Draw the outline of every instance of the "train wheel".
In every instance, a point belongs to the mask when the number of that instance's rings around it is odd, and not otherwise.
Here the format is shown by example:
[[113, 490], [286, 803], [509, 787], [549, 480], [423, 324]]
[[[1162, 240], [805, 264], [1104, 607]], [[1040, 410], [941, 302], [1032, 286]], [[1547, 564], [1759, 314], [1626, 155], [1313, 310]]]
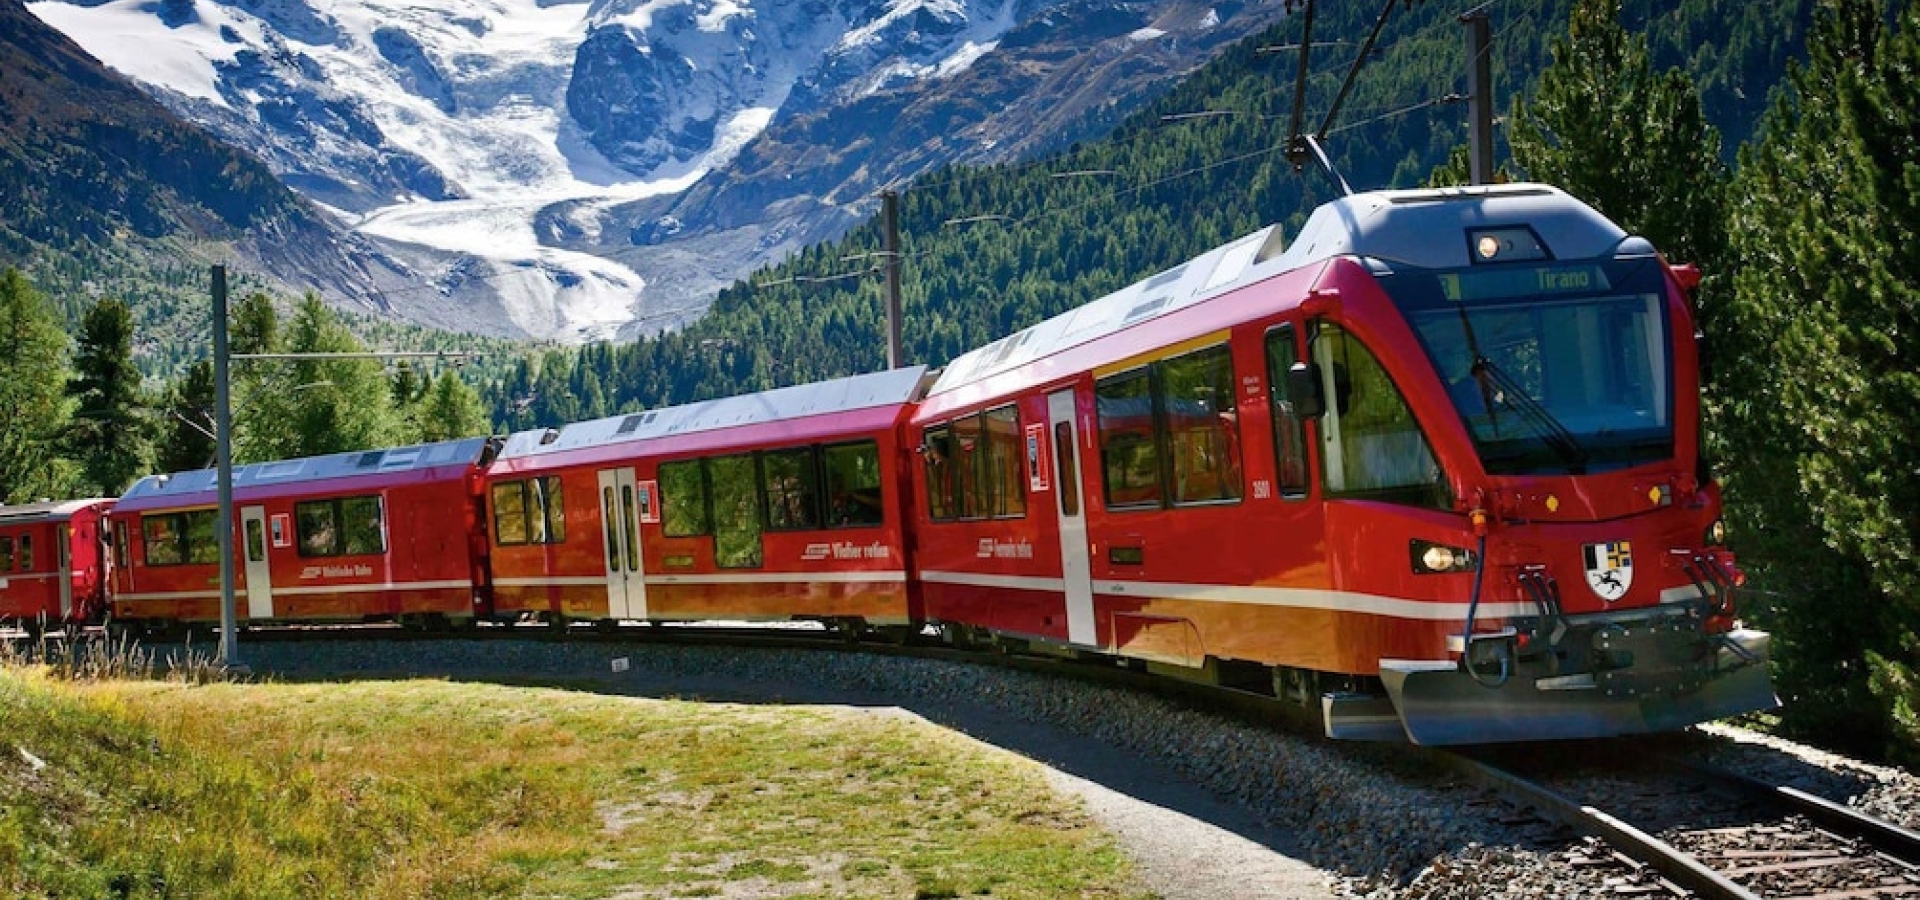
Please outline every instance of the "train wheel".
[[1302, 706], [1311, 706], [1316, 703], [1320, 693], [1318, 682], [1318, 673], [1307, 670], [1275, 666], [1272, 671], [1272, 683], [1274, 694], [1277, 698], [1290, 701]]

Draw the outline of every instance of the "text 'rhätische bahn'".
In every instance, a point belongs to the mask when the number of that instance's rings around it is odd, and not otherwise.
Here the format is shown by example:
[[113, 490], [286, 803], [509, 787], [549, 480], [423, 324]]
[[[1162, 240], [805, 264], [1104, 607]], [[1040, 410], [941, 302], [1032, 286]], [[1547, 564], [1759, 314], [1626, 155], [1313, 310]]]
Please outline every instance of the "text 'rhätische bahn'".
[[[1272, 226], [967, 354], [941, 369], [906, 368], [508, 435], [249, 465], [233, 469], [236, 603], [242, 624], [390, 620], [426, 624], [547, 619], [624, 621], [817, 620], [851, 627], [981, 636], [1178, 670], [1269, 675], [1274, 692], [1317, 705], [1332, 736], [1448, 744], [1650, 733], [1773, 706], [1766, 635], [1736, 622], [1737, 566], [1722, 541], [1720, 490], [1700, 461], [1700, 376], [1689, 290], [1698, 279], [1567, 194], [1540, 184], [1355, 194], [1320, 207], [1290, 244]], [[121, 497], [0, 508], [0, 618], [152, 626], [220, 620], [215, 471], [147, 476]]]

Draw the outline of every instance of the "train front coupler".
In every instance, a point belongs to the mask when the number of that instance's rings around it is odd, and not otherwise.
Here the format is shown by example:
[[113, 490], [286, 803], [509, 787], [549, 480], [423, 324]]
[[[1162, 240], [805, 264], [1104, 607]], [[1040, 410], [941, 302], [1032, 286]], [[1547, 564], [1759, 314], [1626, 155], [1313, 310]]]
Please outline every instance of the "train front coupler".
[[1446, 661], [1382, 660], [1380, 677], [1409, 740], [1437, 745], [1552, 739], [1579, 739], [1674, 730], [1701, 722], [1777, 706], [1768, 671], [1769, 634], [1747, 629], [1709, 631], [1715, 603], [1704, 599], [1637, 610], [1575, 615], [1548, 614], [1510, 619], [1502, 630], [1453, 638], [1456, 659]]

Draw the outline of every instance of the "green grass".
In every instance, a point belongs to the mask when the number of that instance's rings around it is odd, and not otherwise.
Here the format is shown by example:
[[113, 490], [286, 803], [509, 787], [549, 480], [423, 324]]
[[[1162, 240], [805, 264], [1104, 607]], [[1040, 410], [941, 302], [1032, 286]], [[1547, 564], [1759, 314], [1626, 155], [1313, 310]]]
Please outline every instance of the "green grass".
[[1131, 897], [1129, 864], [1076, 804], [1051, 795], [1034, 765], [914, 719], [832, 707], [718, 705], [617, 697], [545, 688], [410, 681], [281, 685], [116, 679], [65, 680], [17, 662], [0, 668], [0, 895], [67, 897], [321, 898], [1022, 897]]

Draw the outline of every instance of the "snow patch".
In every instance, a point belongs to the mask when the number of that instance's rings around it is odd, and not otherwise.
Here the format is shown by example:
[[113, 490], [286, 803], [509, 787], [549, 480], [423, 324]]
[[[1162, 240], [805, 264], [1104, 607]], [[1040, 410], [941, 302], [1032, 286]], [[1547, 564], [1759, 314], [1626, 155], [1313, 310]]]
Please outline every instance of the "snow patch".
[[[366, 119], [349, 129], [316, 129], [292, 157], [344, 161], [405, 151], [431, 167], [439, 177], [388, 191], [390, 202], [364, 212], [335, 211], [345, 223], [372, 236], [460, 255], [507, 307], [515, 324], [535, 336], [574, 340], [603, 335], [634, 319], [644, 283], [617, 251], [601, 257], [541, 245], [542, 221], [577, 236], [599, 236], [603, 210], [633, 200], [685, 190], [763, 133], [802, 80], [830, 71], [846, 92], [869, 92], [910, 79], [952, 77], [993, 51], [1018, 18], [1022, 0], [889, 0], [884, 4], [765, 0], [194, 0], [194, 14], [164, 22], [153, 0], [33, 0], [27, 8], [114, 70], [154, 88], [225, 109], [268, 135], [299, 134], [261, 122], [262, 113], [300, 116], [308, 103]], [[675, 95], [662, 123], [713, 122], [709, 145], [645, 174], [622, 168], [593, 146], [565, 108], [575, 55], [594, 28], [626, 27], [641, 54], [672, 50], [696, 85]], [[373, 34], [384, 27], [409, 36], [402, 67], [382, 55]], [[441, 180], [464, 199], [429, 201], [417, 195]], [[345, 162], [318, 175], [350, 183], [363, 171]], [[836, 71], [835, 60], [852, 47], [867, 61]], [[906, 38], [922, 16], [942, 26]], [[461, 277], [449, 270], [440, 287], [456, 291]]]
[[222, 38], [223, 27], [252, 44], [260, 43], [260, 30], [254, 21], [241, 21], [228, 15], [225, 8], [208, 2], [196, 5], [196, 20], [173, 28], [164, 23], [146, 0], [118, 0], [91, 7], [49, 0], [27, 4], [27, 9], [51, 27], [65, 34], [85, 51], [128, 78], [230, 109], [218, 88], [219, 78], [214, 62], [231, 62], [241, 47]]

